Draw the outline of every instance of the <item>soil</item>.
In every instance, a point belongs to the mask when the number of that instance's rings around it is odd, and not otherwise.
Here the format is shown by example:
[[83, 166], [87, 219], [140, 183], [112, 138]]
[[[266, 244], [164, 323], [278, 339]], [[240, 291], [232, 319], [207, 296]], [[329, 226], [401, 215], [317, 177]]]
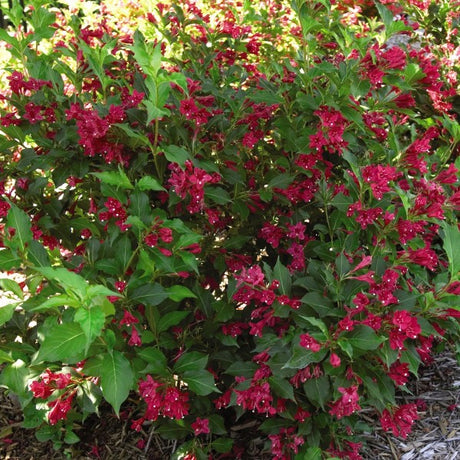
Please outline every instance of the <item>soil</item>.
[[[375, 428], [373, 433], [366, 436], [366, 442], [362, 450], [363, 460], [460, 460], [460, 367], [454, 355], [446, 352], [437, 356], [433, 364], [422, 369], [419, 378], [407, 384], [408, 391], [398, 396], [401, 403], [423, 401], [425, 406], [419, 414], [419, 419], [414, 425], [412, 434], [405, 440], [396, 438], [383, 431], [372, 413], [364, 411], [359, 415]], [[46, 458], [50, 460], [78, 459], [83, 460], [97, 459], [106, 460], [130, 459], [135, 460], [168, 460], [176, 447], [176, 441], [166, 441], [151, 432], [136, 432], [131, 429], [129, 421], [126, 417], [117, 418], [108, 406], [102, 406], [99, 417], [95, 415], [88, 418], [82, 426], [76, 426], [75, 431], [81, 439], [78, 443], [59, 451], [54, 450], [51, 442], [40, 442], [36, 439], [33, 431], [21, 427], [22, 415], [16, 404], [4, 392], [0, 392], [0, 458], [4, 460], [32, 460]], [[242, 436], [247, 442], [248, 448], [243, 460], [268, 460], [272, 457], [262, 452], [264, 442], [253, 423], [240, 423], [232, 429], [232, 435], [237, 438]], [[133, 405], [129, 401], [123, 406], [124, 412], [129, 412]]]

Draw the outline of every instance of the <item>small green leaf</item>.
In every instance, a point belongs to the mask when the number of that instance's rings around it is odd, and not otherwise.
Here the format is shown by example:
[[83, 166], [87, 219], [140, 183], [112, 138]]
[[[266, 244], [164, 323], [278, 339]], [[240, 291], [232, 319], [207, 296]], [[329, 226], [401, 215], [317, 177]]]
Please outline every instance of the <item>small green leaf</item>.
[[191, 313], [188, 311], [174, 311], [168, 313], [161, 317], [158, 323], [157, 330], [158, 334], [162, 332], [167, 331], [170, 327], [175, 326], [178, 324]]
[[128, 359], [121, 353], [119, 351], [113, 350], [113, 351], [105, 353], [102, 358], [102, 362], [100, 370], [101, 383], [101, 387], [104, 398], [111, 404], [118, 417], [121, 404], [126, 400], [132, 387], [134, 376]]
[[189, 388], [189, 390], [200, 396], [205, 396], [211, 393], [216, 392], [221, 393], [215, 385], [214, 376], [209, 371], [205, 370], [191, 370], [184, 373], [181, 377], [187, 384]]
[[174, 372], [180, 374], [189, 371], [199, 371], [204, 370], [207, 364], [208, 360], [208, 355], [199, 352], [192, 351], [183, 354], [177, 361], [174, 366]]

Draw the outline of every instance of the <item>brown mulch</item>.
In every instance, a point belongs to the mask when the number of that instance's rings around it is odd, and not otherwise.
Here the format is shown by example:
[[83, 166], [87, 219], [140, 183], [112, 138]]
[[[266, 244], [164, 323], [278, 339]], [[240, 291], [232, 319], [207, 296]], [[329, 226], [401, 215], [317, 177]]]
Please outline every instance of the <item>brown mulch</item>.
[[[366, 442], [362, 452], [364, 460], [460, 460], [460, 368], [454, 355], [446, 352], [437, 356], [433, 364], [422, 369], [419, 379], [408, 384], [409, 391], [399, 396], [400, 403], [407, 403], [422, 400], [426, 405], [426, 410], [419, 412], [419, 419], [414, 425], [412, 434], [405, 440], [396, 438], [384, 432], [371, 414], [362, 413], [362, 417], [373, 426], [374, 432], [366, 436]], [[51, 442], [44, 443], [37, 441], [32, 430], [21, 428], [21, 413], [15, 403], [4, 392], [0, 392], [0, 459], [5, 460], [37, 460], [44, 457], [50, 460], [76, 459], [85, 460], [95, 459], [112, 460], [127, 458], [135, 460], [167, 460], [176, 447], [176, 441], [165, 441], [153, 433], [145, 432], [137, 433], [131, 430], [128, 419], [119, 419], [113, 415], [109, 407], [101, 407], [101, 417], [90, 416], [83, 426], [74, 428], [81, 441], [60, 451], [54, 450]], [[259, 460], [272, 458], [262, 454], [263, 442], [260, 438], [255, 438], [249, 444], [251, 448], [246, 451], [248, 459]], [[253, 428], [249, 426], [240, 431], [237, 426], [232, 432], [232, 436], [250, 436]], [[137, 443], [142, 439], [145, 444], [141, 449]], [[126, 411], [130, 409], [128, 401]]]

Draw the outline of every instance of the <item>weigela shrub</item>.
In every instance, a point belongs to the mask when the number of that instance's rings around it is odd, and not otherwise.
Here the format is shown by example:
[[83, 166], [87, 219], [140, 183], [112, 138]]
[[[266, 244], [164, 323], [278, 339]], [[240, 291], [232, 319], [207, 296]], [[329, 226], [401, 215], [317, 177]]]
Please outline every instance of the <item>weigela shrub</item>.
[[182, 441], [173, 458], [245, 458], [244, 438], [235, 437], [231, 428], [248, 422], [261, 434], [274, 458], [360, 458], [359, 432], [371, 430], [366, 421], [371, 415], [396, 436], [406, 437], [418, 417], [416, 404], [399, 404], [395, 395], [439, 347], [458, 340], [460, 279], [459, 182], [458, 9], [455, 1], [363, 2], [198, 2], [160, 2], [149, 12], [135, 4], [119, 9], [114, 3], [92, 8], [91, 24], [76, 10], [59, 10], [42, 2], [9, 12], [15, 28], [0, 33], [8, 53], [0, 102], [1, 188], [0, 212], [2, 236], [0, 287], [9, 301], [0, 306], [2, 385], [17, 396], [24, 412], [24, 426], [37, 429], [38, 439], [54, 441], [56, 447], [79, 440], [72, 428], [108, 401], [117, 415], [130, 394], [130, 425], [137, 431], [153, 429], [164, 438]]

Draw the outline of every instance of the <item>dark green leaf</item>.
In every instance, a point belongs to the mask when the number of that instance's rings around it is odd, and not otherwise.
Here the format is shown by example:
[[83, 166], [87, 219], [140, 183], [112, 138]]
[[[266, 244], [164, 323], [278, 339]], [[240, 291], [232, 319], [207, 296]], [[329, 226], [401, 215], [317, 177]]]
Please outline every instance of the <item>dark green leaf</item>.
[[158, 374], [162, 375], [167, 368], [167, 360], [165, 356], [159, 349], [151, 347], [146, 348], [141, 348], [138, 352], [138, 356], [147, 362], [149, 370], [154, 374]]
[[232, 201], [232, 200], [229, 194], [226, 190], [221, 187], [215, 186], [208, 186], [205, 190], [205, 197], [209, 198], [215, 203], [223, 205]]
[[291, 292], [291, 286], [292, 282], [291, 279], [291, 275], [287, 267], [282, 264], [279, 257], [274, 267], [273, 273], [273, 277], [280, 282], [279, 289], [281, 293], [289, 296]]
[[349, 343], [355, 348], [362, 350], [374, 350], [378, 348], [385, 339], [378, 336], [372, 328], [366, 325], [356, 325], [353, 330], [343, 335], [341, 338], [346, 338]]
[[170, 327], [178, 325], [181, 321], [187, 317], [191, 313], [188, 311], [173, 311], [168, 313], [167, 313], [161, 317], [158, 323], [157, 328], [157, 332], [158, 334], [162, 332], [167, 331]]
[[187, 383], [189, 390], [200, 396], [205, 396], [211, 393], [216, 392], [221, 393], [215, 385], [214, 376], [209, 371], [205, 370], [199, 370], [197, 371], [191, 370], [184, 373], [181, 377]]
[[160, 304], [164, 300], [169, 297], [168, 293], [161, 285], [157, 283], [151, 284], [145, 284], [133, 290], [129, 297], [129, 298], [133, 304], [144, 304], [150, 306], [155, 306]]
[[193, 351], [182, 354], [177, 361], [174, 366], [174, 372], [180, 374], [189, 371], [197, 371], [204, 370], [207, 364], [208, 360], [208, 355], [198, 352]]
[[302, 369], [312, 363], [316, 363], [322, 361], [328, 352], [327, 349], [324, 348], [317, 352], [313, 352], [304, 348], [299, 346], [300, 347], [295, 347], [292, 355], [288, 362], [282, 368], [287, 368]]
[[323, 409], [325, 408], [325, 404], [331, 396], [331, 391], [329, 379], [328, 375], [324, 375], [318, 378], [309, 379], [303, 386], [306, 395], [314, 404], [318, 405]]
[[269, 377], [269, 381], [271, 389], [273, 390], [275, 394], [285, 399], [289, 399], [295, 402], [294, 392], [293, 388], [289, 381], [280, 377], [274, 375]]

